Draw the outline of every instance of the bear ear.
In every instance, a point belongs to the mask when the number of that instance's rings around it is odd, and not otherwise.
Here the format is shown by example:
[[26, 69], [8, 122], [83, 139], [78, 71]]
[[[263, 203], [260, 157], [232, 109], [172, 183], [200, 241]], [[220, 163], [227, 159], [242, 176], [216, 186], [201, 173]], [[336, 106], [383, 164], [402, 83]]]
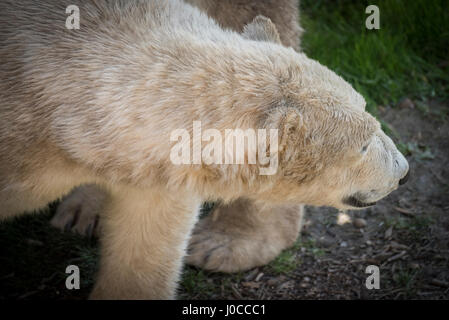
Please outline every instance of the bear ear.
[[245, 26], [242, 35], [243, 37], [250, 40], [272, 42], [277, 44], [281, 44], [280, 36], [276, 27], [270, 19], [262, 15], [258, 15], [251, 23]]
[[279, 151], [283, 151], [287, 149], [288, 145], [294, 144], [295, 146], [298, 144], [305, 138], [307, 129], [304, 121], [303, 116], [300, 111], [296, 108], [289, 108], [281, 107], [272, 109], [266, 117], [264, 121], [263, 128], [270, 129], [278, 129], [279, 145]]

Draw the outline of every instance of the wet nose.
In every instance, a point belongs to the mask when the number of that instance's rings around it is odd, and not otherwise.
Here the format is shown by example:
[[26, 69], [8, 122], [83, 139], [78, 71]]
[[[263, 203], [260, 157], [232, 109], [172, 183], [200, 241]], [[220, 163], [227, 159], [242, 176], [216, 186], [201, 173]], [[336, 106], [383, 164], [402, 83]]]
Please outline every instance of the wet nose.
[[410, 174], [410, 170], [409, 169], [407, 173], [401, 180], [400, 178], [399, 185], [402, 185], [406, 183], [409, 179]]

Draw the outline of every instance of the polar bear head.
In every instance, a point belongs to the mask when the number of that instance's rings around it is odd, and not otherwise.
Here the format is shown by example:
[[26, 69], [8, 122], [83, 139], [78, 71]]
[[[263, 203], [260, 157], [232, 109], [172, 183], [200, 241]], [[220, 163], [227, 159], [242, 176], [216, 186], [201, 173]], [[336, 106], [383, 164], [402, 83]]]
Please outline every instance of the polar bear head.
[[[388, 194], [407, 181], [409, 168], [407, 161], [392, 141], [381, 129], [379, 122], [364, 110], [364, 100], [351, 88], [342, 88], [331, 82], [335, 74], [330, 73], [324, 77], [316, 77], [305, 92], [297, 92], [299, 99], [283, 100], [268, 117], [268, 121], [281, 130], [279, 152], [278, 187], [265, 196], [300, 200], [305, 203], [315, 205], [328, 205], [343, 209], [368, 207]], [[341, 83], [341, 79], [334, 79]]]
[[[379, 122], [365, 110], [365, 99], [343, 79], [319, 63], [291, 50], [291, 52], [278, 57], [270, 57], [273, 61], [279, 58], [278, 68], [274, 71], [282, 85], [279, 93], [271, 97], [271, 108], [266, 109], [267, 117], [263, 119], [265, 128], [276, 128], [280, 129], [279, 160], [279, 169], [274, 181], [276, 187], [267, 189], [261, 196], [265, 199], [278, 199], [315, 205], [327, 205], [345, 209], [369, 207], [407, 181], [409, 168], [408, 163], [392, 141], [381, 129]], [[258, 17], [244, 29], [244, 38], [279, 43], [279, 37], [273, 24], [266, 18]]]

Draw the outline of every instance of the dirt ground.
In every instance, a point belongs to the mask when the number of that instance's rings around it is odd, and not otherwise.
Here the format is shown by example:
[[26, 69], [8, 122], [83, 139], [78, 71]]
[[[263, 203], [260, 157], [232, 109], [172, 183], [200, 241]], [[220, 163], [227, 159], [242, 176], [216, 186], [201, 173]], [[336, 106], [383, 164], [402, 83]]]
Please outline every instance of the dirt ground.
[[[434, 101], [429, 103], [402, 103], [394, 108], [380, 108], [380, 117], [391, 129], [390, 134], [408, 158], [412, 170], [409, 182], [373, 207], [360, 211], [340, 213], [330, 208], [308, 208], [305, 227], [296, 246], [285, 252], [270, 265], [234, 275], [214, 274], [188, 267], [185, 271], [178, 298], [188, 299], [449, 299], [449, 170], [447, 166], [449, 155], [449, 106]], [[55, 206], [44, 215], [29, 215], [7, 223], [0, 224], [0, 248], [4, 251], [0, 255], [0, 299], [85, 299], [91, 288], [98, 259], [98, 247], [96, 241], [61, 233], [47, 225]], [[65, 267], [70, 264], [78, 264], [82, 272], [81, 290], [69, 291], [65, 289]], [[364, 283], [369, 275], [364, 271], [369, 264], [380, 267], [380, 289], [367, 290]]]

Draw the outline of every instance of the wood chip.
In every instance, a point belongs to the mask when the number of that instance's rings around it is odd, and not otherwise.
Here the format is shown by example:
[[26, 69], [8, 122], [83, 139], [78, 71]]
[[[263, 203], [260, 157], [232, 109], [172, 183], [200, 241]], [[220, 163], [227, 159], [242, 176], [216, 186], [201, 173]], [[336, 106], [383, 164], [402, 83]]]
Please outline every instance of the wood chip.
[[385, 235], [384, 234], [385, 239], [390, 239], [392, 237], [393, 227], [392, 225], [391, 227], [386, 230]]
[[436, 279], [432, 279], [430, 283], [432, 285], [445, 288], [449, 288], [449, 283], [447, 282]]
[[371, 259], [378, 262], [382, 262], [390, 258], [391, 257], [391, 253], [385, 252], [381, 252], [383, 253], [380, 253], [373, 257]]
[[257, 268], [253, 270], [246, 275], [244, 279], [247, 281], [251, 281], [254, 280], [259, 273], [259, 269]]
[[289, 281], [287, 281], [283, 283], [279, 286], [278, 290], [289, 290], [293, 288], [294, 288], [295, 284], [295, 281], [291, 280]]
[[405, 215], [410, 217], [414, 217], [416, 215], [411, 211], [403, 208], [397, 207], [395, 205], [394, 210], [395, 210]]
[[407, 252], [406, 251], [402, 251], [402, 252], [387, 259], [387, 262], [391, 262], [399, 259], [406, 255]]
[[241, 294], [238, 290], [234, 284], [231, 284], [231, 288], [234, 296], [236, 299], [242, 300], [243, 298]]
[[269, 279], [267, 282], [268, 285], [270, 286], [274, 286], [279, 284], [285, 281], [286, 279], [286, 277], [282, 275], [281, 276]]
[[394, 249], [407, 250], [411, 249], [409, 248], [411, 247], [405, 246], [407, 245], [400, 244], [394, 241], [393, 240], [390, 244], [390, 247]]
[[257, 289], [259, 288], [261, 284], [257, 282], [249, 281], [247, 282], [242, 282], [241, 285], [248, 288]]
[[366, 220], [361, 218], [356, 218], [358, 219], [354, 219], [353, 224], [355, 227], [361, 229], [361, 228], [365, 228], [367, 224]]
[[44, 244], [43, 242], [38, 240], [32, 239], [26, 239], [26, 243], [33, 246], [43, 246]]

